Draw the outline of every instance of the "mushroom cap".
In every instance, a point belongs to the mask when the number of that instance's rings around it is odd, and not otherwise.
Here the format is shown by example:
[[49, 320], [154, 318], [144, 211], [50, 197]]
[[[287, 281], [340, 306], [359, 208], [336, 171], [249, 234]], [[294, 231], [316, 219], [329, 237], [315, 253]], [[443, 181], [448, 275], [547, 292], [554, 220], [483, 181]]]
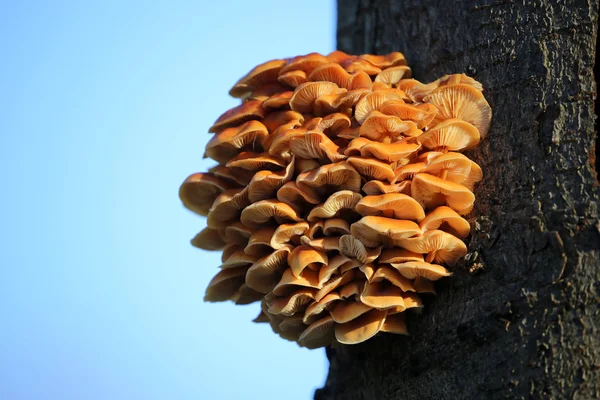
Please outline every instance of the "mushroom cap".
[[274, 134], [283, 130], [292, 129], [286, 125], [293, 122], [295, 124], [292, 126], [299, 126], [303, 124], [305, 119], [304, 115], [295, 111], [288, 110], [284, 111], [278, 111], [269, 113], [265, 116], [261, 122], [267, 129], [270, 134]]
[[242, 152], [229, 161], [226, 165], [229, 168], [237, 168], [255, 172], [259, 170], [267, 170], [274, 171], [285, 167], [285, 162], [279, 158], [271, 156], [267, 153]]
[[339, 287], [343, 286], [348, 283], [352, 281], [355, 277], [355, 270], [350, 270], [340, 275], [333, 277], [321, 287], [315, 296], [315, 300], [319, 301], [323, 298], [329, 293]]
[[244, 226], [241, 222], [237, 221], [227, 225], [224, 229], [225, 237], [228, 243], [235, 244], [239, 246], [245, 247], [247, 245], [251, 235], [252, 235], [252, 231], [248, 227]]
[[362, 292], [364, 288], [366, 281], [362, 280], [355, 280], [350, 282], [339, 289], [340, 296], [345, 299], [353, 299], [357, 300]]
[[274, 249], [284, 248], [294, 237], [299, 237], [303, 235], [309, 228], [309, 224], [304, 221], [288, 224], [281, 224], [274, 232], [270, 242], [270, 246]]
[[350, 60], [354, 60], [358, 58], [358, 56], [352, 55], [350, 55], [344, 52], [339, 50], [335, 50], [327, 55], [326, 58], [331, 62], [342, 64], [345, 61]]
[[303, 210], [307, 208], [312, 208], [312, 206], [319, 203], [320, 201], [319, 197], [315, 190], [310, 186], [305, 185], [300, 188], [295, 181], [288, 181], [277, 192], [277, 199], [297, 210]]
[[227, 244], [224, 248], [221, 255], [221, 261], [224, 262], [235, 253], [240, 250], [243, 251], [243, 247], [233, 244]]
[[289, 71], [280, 75], [278, 79], [280, 83], [287, 85], [293, 88], [295, 88], [307, 82], [308, 80], [307, 76], [305, 72], [300, 70], [295, 70], [293, 71]]
[[243, 224], [253, 229], [257, 229], [263, 226], [273, 219], [279, 224], [287, 222], [299, 222], [301, 219], [293, 208], [283, 202], [273, 199], [268, 199], [266, 200], [262, 200], [249, 205], [242, 211], [240, 219]]
[[226, 190], [217, 197], [214, 202], [207, 215], [207, 226], [214, 229], [220, 229], [237, 220], [241, 212], [250, 202], [248, 196], [247, 188], [242, 188]]
[[329, 160], [333, 162], [342, 160], [346, 158], [344, 154], [340, 152], [339, 146], [337, 145], [322, 132], [316, 131], [310, 131], [301, 136], [292, 138], [290, 142], [290, 149], [295, 156], [306, 159]]
[[422, 254], [413, 252], [402, 248], [394, 247], [396, 248], [392, 248], [383, 250], [377, 262], [384, 263], [399, 263], [413, 261], [423, 261], [424, 258]]
[[422, 277], [430, 281], [434, 281], [453, 275], [447, 269], [440, 265], [438, 265], [420, 261], [413, 261], [397, 264], [395, 263], [391, 265], [404, 277], [410, 279], [414, 279], [418, 277]]
[[307, 236], [303, 236], [299, 239], [303, 245], [312, 247], [318, 250], [322, 250], [328, 252], [335, 251], [339, 251], [340, 247], [339, 243], [340, 237], [332, 236], [334, 237], [328, 237], [311, 239]]
[[278, 93], [272, 95], [263, 102], [262, 106], [265, 111], [270, 112], [277, 110], [285, 109], [289, 109], [289, 101], [293, 95], [293, 91], [286, 91]]
[[303, 318], [303, 322], [308, 325], [315, 321], [319, 319], [321, 313], [332, 306], [335, 302], [342, 300], [339, 294], [335, 292], [331, 292], [324, 296], [320, 301], [314, 302], [309, 305], [306, 310]]
[[369, 282], [374, 283], [386, 281], [405, 292], [415, 292], [411, 281], [406, 278], [399, 273], [399, 271], [391, 267], [384, 265], [379, 265], [377, 269], [371, 278]]
[[366, 54], [359, 56], [359, 59], [364, 60], [375, 66], [379, 68], [384, 69], [401, 65], [406, 65], [407, 63], [405, 56], [400, 52], [393, 52], [383, 55], [378, 55]]
[[262, 300], [263, 294], [256, 291], [250, 288], [246, 284], [242, 284], [238, 290], [231, 296], [230, 300], [232, 300], [235, 304], [240, 305], [245, 305], [260, 301]]
[[382, 282], [367, 282], [360, 297], [360, 301], [371, 308], [380, 309], [385, 309], [393, 307], [404, 307], [403, 292], [400, 288], [393, 285]]
[[329, 262], [325, 265], [319, 269], [319, 281], [321, 285], [326, 284], [331, 279], [332, 275], [336, 273], [342, 266], [354, 261], [345, 256], [341, 254], [329, 258]]
[[[401, 140], [396, 142], [390, 143], [373, 142], [365, 143], [360, 149], [360, 155], [364, 157], [374, 157], [380, 160], [390, 162], [395, 162], [404, 159], [417, 152], [422, 146], [418, 143], [411, 143], [406, 140]], [[363, 137], [358, 139], [364, 139]]]
[[282, 277], [283, 270], [287, 267], [287, 256], [293, 247], [289, 246], [282, 247], [259, 259], [248, 269], [246, 276], [246, 285], [255, 290], [261, 293], [267, 293], [274, 289]]
[[219, 250], [223, 249], [226, 243], [220, 235], [218, 230], [206, 227], [201, 231], [191, 240], [191, 244], [195, 247], [205, 250], [211, 251], [212, 250]]
[[284, 60], [278, 59], [276, 60], [270, 60], [255, 67], [243, 77], [239, 79], [229, 92], [232, 97], [241, 98], [247, 97], [249, 95], [256, 89], [263, 85], [277, 81], [277, 78], [280, 71], [287, 62]]
[[353, 210], [362, 197], [359, 193], [354, 192], [350, 190], [342, 190], [332, 194], [324, 203], [317, 206], [311, 211], [307, 217], [307, 220], [311, 222], [315, 221], [319, 219], [333, 218], [341, 211], [345, 209]]
[[441, 121], [426, 132], [419, 136], [417, 139], [424, 147], [431, 149], [437, 149], [441, 148], [453, 151], [458, 151], [471, 148], [477, 145], [480, 140], [479, 130], [474, 126], [467, 122], [455, 118]]
[[419, 222], [425, 218], [425, 214], [423, 209], [419, 203], [411, 197], [407, 195], [399, 193], [389, 193], [381, 195], [372, 195], [363, 197], [356, 205], [356, 211], [363, 216], [383, 216], [398, 219], [405, 219]]
[[472, 161], [471, 162], [471, 168], [469, 174], [465, 180], [461, 182], [462, 185], [466, 187], [470, 190], [473, 190], [475, 183], [480, 182], [483, 178], [483, 173], [480, 166], [476, 163]]
[[209, 129], [209, 133], [214, 133], [226, 128], [236, 126], [251, 120], [260, 120], [265, 116], [265, 112], [262, 106], [262, 100], [252, 100], [243, 103], [227, 111], [217, 118], [214, 124]]
[[418, 104], [408, 104], [403, 101], [395, 100], [390, 100], [382, 105], [379, 110], [381, 113], [397, 117], [405, 121], [412, 121], [417, 124], [418, 129], [422, 129], [430, 124], [437, 114], [437, 109], [434, 105], [426, 103]]
[[[428, 254], [428, 257], [425, 258], [426, 261], [433, 261], [441, 264], [454, 265], [458, 260], [466, 255], [467, 249], [463, 241], [451, 234], [440, 230], [431, 230], [416, 238], [407, 238], [399, 240], [399, 245], [404, 248], [415, 253]], [[434, 254], [431, 260], [428, 259], [431, 254]]]
[[310, 75], [313, 70], [320, 65], [330, 62], [326, 57], [320, 54], [316, 53], [310, 53], [305, 55], [295, 57], [289, 60], [279, 73], [282, 74], [292, 71], [298, 70], [302, 71], [306, 73], [306, 75]]
[[363, 59], [355, 59], [351, 60], [346, 60], [340, 64], [344, 67], [344, 69], [350, 73], [364, 72], [369, 75], [375, 75], [379, 73], [382, 69]]
[[362, 190], [365, 194], [370, 195], [376, 195], [390, 193], [397, 193], [410, 194], [410, 190], [411, 182], [409, 180], [397, 183], [387, 183], [376, 180], [372, 180], [363, 185]]
[[298, 312], [304, 311], [307, 305], [313, 301], [316, 291], [314, 288], [302, 288], [288, 296], [284, 296], [282, 297], [267, 295], [268, 312], [277, 315], [281, 314], [287, 316], [291, 316]]
[[356, 104], [355, 113], [355, 119], [362, 125], [372, 111], [377, 110], [386, 102], [390, 100], [402, 100], [405, 96], [404, 91], [392, 89], [390, 90], [373, 92], [366, 95]]
[[411, 70], [409, 66], [403, 65], [398, 65], [400, 66], [390, 67], [383, 70], [375, 77], [375, 82], [381, 82], [387, 85], [391, 86], [397, 84], [401, 79], [410, 78], [411, 76]]
[[179, 196], [185, 207], [199, 215], [206, 216], [209, 210], [218, 196], [226, 190], [234, 188], [232, 184], [224, 180], [209, 173], [196, 173], [189, 176], [182, 184], [179, 190]]
[[485, 138], [489, 129], [492, 115], [492, 110], [481, 92], [474, 87], [468, 84], [454, 84], [440, 87], [422, 99], [424, 102], [432, 104], [438, 108], [438, 112], [433, 122], [435, 124], [447, 119], [456, 118], [467, 122], [475, 126], [479, 131], [482, 138]]
[[275, 197], [278, 190], [287, 182], [292, 178], [294, 171], [294, 163], [290, 162], [285, 169], [278, 172], [274, 172], [267, 170], [260, 171], [255, 174], [254, 175], [248, 186], [248, 192], [250, 201], [255, 202]]
[[244, 283], [244, 278], [248, 267], [240, 267], [236, 268], [223, 269], [217, 273], [209, 283], [205, 292], [204, 301], [211, 302], [219, 302], [229, 300], [238, 290]]
[[381, 328], [381, 332], [384, 332], [398, 334], [408, 335], [408, 330], [406, 324], [405, 317], [403, 313], [398, 313], [390, 315], [389, 312], [382, 327]]
[[353, 166], [361, 175], [367, 179], [382, 180], [392, 181], [395, 177], [394, 172], [389, 163], [370, 158], [354, 157], [349, 157], [346, 162]]
[[[411, 121], [405, 121], [395, 116], [385, 114], [375, 109], [374, 108], [364, 120], [359, 130], [360, 137], [365, 137], [377, 141], [396, 141], [404, 136], [413, 137], [421, 135], [422, 131], [418, 127], [416, 123]], [[374, 92], [375, 94], [380, 92]]]
[[364, 314], [373, 308], [360, 302], [354, 301], [344, 301], [342, 302], [338, 302], [331, 308], [330, 314], [333, 319], [336, 323], [346, 323], [351, 321], [355, 319]]
[[425, 232], [438, 229], [449, 233], [460, 238], [464, 238], [470, 234], [470, 225], [468, 222], [452, 209], [446, 206], [440, 206], [431, 211], [419, 224], [424, 233]]
[[300, 277], [303, 271], [307, 268], [317, 271], [323, 266], [328, 264], [328, 258], [324, 251], [314, 249], [308, 246], [297, 246], [288, 255], [287, 261], [290, 268], [295, 277]]
[[330, 193], [342, 190], [349, 190], [355, 192], [359, 191], [361, 183], [361, 178], [357, 170], [351, 165], [344, 161], [340, 162], [334, 163], [324, 165], [315, 170], [299, 174], [296, 180], [298, 187], [303, 190], [307, 187], [313, 188], [319, 192], [326, 192]]
[[227, 257], [219, 267], [222, 269], [226, 269], [244, 267], [248, 268], [256, 261], [258, 257], [253, 255], [246, 254], [242, 249], [236, 251], [232, 254]]
[[230, 184], [232, 188], [247, 186], [251, 179], [253, 175], [253, 171], [246, 171], [238, 168], [235, 172], [232, 169], [222, 165], [217, 165], [208, 169], [208, 173], [212, 174], [217, 177], [225, 181]]
[[336, 136], [338, 132], [342, 130], [350, 127], [352, 123], [350, 117], [345, 114], [337, 112], [338, 113], [333, 113], [321, 118], [322, 117], [316, 117], [307, 122], [305, 126], [308, 131], [316, 130], [324, 133], [331, 137]]
[[422, 171], [432, 175], [437, 176], [452, 182], [461, 183], [465, 181], [469, 176], [471, 169], [472, 162], [467, 157], [462, 154], [454, 152], [449, 152], [447, 153], [438, 155], [430, 159]]
[[363, 243], [366, 247], [376, 247], [382, 245], [392, 247], [398, 240], [420, 235], [422, 231], [415, 222], [376, 216], [365, 216], [360, 220], [351, 225], [351, 229], [352, 235]]
[[373, 262], [379, 255], [381, 251], [381, 248], [371, 249], [367, 249], [363, 243], [358, 239], [351, 235], [346, 234], [340, 237], [339, 246], [340, 244], [340, 252], [349, 258], [359, 260], [360, 262], [365, 264]]
[[475, 198], [474, 194], [467, 188], [459, 184], [442, 179], [426, 173], [419, 173], [412, 178], [411, 189], [411, 195], [416, 200], [426, 209], [431, 209], [444, 204], [453, 209], [462, 215], [467, 214], [473, 206]]
[[315, 68], [312, 72], [308, 78], [308, 80], [313, 82], [318, 81], [325, 81], [335, 83], [339, 87], [348, 89], [350, 82], [351, 75], [340, 65], [337, 63], [333, 63], [329, 62], [329, 63], [322, 64]]
[[257, 257], [262, 256], [269, 252], [273, 250], [270, 246], [271, 240], [275, 231], [275, 227], [266, 227], [261, 229], [255, 230], [250, 237], [247, 245], [244, 250], [244, 254], [251, 255]]
[[307, 82], [298, 86], [290, 100], [290, 106], [293, 111], [304, 113], [312, 113], [315, 100], [321, 96], [331, 94], [338, 93], [344, 90], [339, 88], [335, 83], [329, 82]]
[[[272, 291], [274, 295], [280, 296], [284, 296], [290, 293], [290, 291], [297, 290], [302, 287], [319, 289], [320, 288], [318, 276], [318, 272], [311, 269], [305, 269], [302, 274], [298, 277], [295, 276], [290, 268], [289, 268], [284, 271], [280, 280]], [[315, 300], [319, 300], [316, 295]]]
[[239, 126], [227, 128], [214, 135], [212, 139], [206, 144], [206, 156], [211, 158], [220, 163], [225, 164], [240, 153], [244, 148], [249, 147], [253, 150], [262, 148], [262, 145], [268, 136], [268, 132], [265, 126], [260, 121], [248, 121]]
[[435, 287], [433, 283], [433, 282], [421, 277], [416, 277], [413, 283], [414, 288], [417, 293], [423, 293], [436, 294]]
[[381, 329], [384, 323], [386, 315], [386, 311], [376, 310], [374, 309], [347, 323], [341, 324], [337, 324], [335, 327], [335, 336], [338, 342], [345, 344], [355, 344], [363, 342], [376, 335]]
[[329, 345], [334, 341], [334, 328], [335, 324], [331, 316], [327, 316], [319, 320], [311, 323], [300, 336], [298, 340], [298, 345], [312, 349], [322, 347]]
[[427, 163], [415, 161], [417, 162], [412, 162], [403, 166], [398, 168], [394, 171], [395, 175], [393, 182], [400, 182], [413, 179], [413, 177], [424, 169]]
[[335, 236], [344, 235], [350, 233], [350, 226], [348, 222], [344, 219], [340, 218], [334, 218], [332, 219], [328, 219], [324, 221], [323, 228], [323, 234], [326, 236]]

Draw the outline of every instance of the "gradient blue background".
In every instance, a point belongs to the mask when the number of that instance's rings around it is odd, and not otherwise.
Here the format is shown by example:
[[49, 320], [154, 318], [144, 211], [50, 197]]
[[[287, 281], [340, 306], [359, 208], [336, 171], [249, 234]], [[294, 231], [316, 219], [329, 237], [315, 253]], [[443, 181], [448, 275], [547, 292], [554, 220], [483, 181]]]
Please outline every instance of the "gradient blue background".
[[189, 240], [204, 227], [204, 220], [183, 209], [177, 196], [179, 185], [189, 173], [205, 170], [213, 163], [202, 159], [208, 128], [222, 112], [238, 103], [226, 94], [232, 84], [255, 65], [266, 60], [316, 51], [326, 53], [334, 49], [334, 1], [314, 0], [295, 4], [279, 1], [144, 2], [140, 1], [2, 2], [0, 8], [0, 233], [0, 399], [308, 399], [325, 380], [327, 365], [323, 350], [307, 351], [274, 335], [268, 326], [249, 322], [258, 314], [258, 305], [206, 304], [202, 301], [205, 286], [217, 270], [220, 256], [190, 247]]

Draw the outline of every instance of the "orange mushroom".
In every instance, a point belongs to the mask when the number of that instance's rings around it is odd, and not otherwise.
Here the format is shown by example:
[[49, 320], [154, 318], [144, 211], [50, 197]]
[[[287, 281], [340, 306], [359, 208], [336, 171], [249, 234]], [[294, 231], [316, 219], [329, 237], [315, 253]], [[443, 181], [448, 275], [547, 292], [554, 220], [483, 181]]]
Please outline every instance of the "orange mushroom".
[[265, 116], [265, 112], [262, 106], [262, 101], [258, 100], [251, 100], [243, 103], [239, 106], [232, 108], [221, 115], [209, 129], [209, 133], [214, 133], [226, 128], [236, 126], [251, 120], [260, 120]]

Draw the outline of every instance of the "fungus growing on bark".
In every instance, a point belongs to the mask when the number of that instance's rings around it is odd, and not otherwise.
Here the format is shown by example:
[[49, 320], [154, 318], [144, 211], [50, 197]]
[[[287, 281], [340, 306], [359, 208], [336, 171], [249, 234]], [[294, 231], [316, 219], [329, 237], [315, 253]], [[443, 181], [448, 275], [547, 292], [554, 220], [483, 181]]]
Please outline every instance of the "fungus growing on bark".
[[260, 302], [260, 313], [254, 322], [266, 322], [281, 337], [308, 348], [363, 342], [379, 333], [408, 334], [406, 315], [414, 308], [422, 307], [421, 294], [435, 294], [434, 281], [453, 275], [446, 267], [455, 265], [468, 252], [464, 240], [471, 231], [465, 216], [475, 207], [474, 187], [483, 177], [481, 167], [460, 152], [475, 147], [488, 133], [492, 113], [479, 82], [463, 74], [447, 75], [427, 84], [414, 79], [402, 53], [357, 56], [335, 51], [326, 56], [316, 53], [285, 59], [275, 59], [257, 66], [237, 81], [229, 93], [243, 102], [219, 116], [208, 131], [214, 134], [206, 146], [205, 155], [218, 163], [207, 172], [192, 174], [181, 185], [179, 195], [185, 207], [207, 219], [207, 226], [190, 241], [199, 249], [222, 251], [220, 270], [207, 286], [205, 301], [231, 301], [238, 305]]

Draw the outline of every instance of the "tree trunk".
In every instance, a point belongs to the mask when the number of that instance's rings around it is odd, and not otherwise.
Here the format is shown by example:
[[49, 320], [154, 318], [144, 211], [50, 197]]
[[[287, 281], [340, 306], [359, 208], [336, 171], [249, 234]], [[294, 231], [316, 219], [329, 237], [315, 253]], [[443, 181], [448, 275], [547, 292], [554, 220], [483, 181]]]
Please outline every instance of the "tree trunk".
[[329, 348], [330, 371], [325, 387], [317, 391], [314, 399], [524, 399], [553, 398], [600, 399], [600, 192], [596, 172], [597, 135], [594, 124], [595, 86], [593, 71], [596, 49], [598, 0], [525, 1], [518, 4], [507, 0], [468, 1], [410, 0], [396, 1], [340, 0], [338, 6], [338, 49], [355, 54], [403, 51], [416, 78], [427, 83], [445, 74], [464, 72], [482, 82], [494, 115], [488, 138], [468, 155], [482, 167], [485, 178], [476, 188], [476, 206], [470, 217], [472, 233], [467, 242], [470, 252], [454, 274], [436, 285], [438, 296], [427, 301], [422, 313], [409, 316], [410, 337], [383, 334], [360, 345]]

